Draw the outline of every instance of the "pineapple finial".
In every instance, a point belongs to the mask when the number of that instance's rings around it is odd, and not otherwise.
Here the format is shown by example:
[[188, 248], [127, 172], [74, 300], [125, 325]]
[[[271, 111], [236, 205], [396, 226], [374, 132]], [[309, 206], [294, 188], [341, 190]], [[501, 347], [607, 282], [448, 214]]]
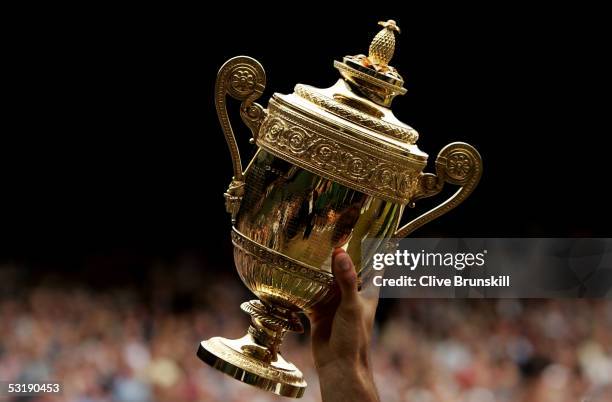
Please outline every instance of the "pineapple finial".
[[395, 48], [395, 36], [394, 32], [400, 33], [400, 30], [395, 21], [391, 19], [385, 22], [381, 21], [377, 23], [384, 27], [374, 38], [370, 45], [368, 58], [372, 65], [378, 70], [386, 70], [389, 62], [393, 56]]

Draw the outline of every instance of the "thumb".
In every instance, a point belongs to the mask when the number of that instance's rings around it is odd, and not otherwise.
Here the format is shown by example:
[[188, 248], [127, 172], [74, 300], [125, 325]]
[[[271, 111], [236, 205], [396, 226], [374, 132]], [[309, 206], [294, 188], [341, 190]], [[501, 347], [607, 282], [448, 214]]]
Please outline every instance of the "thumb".
[[335, 280], [339, 287], [341, 292], [341, 304], [352, 304], [357, 302], [358, 298], [358, 285], [357, 276], [354, 265], [349, 255], [341, 248], [334, 249], [332, 264], [332, 269]]

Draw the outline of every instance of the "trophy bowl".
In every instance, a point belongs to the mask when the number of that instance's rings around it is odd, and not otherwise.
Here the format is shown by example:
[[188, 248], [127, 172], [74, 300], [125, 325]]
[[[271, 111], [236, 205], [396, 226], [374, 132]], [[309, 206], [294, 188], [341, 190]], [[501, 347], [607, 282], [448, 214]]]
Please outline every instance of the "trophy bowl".
[[[284, 396], [301, 397], [307, 385], [298, 367], [283, 358], [279, 348], [286, 333], [304, 331], [299, 315], [334, 296], [335, 289], [331, 266], [333, 249], [341, 247], [352, 257], [360, 279], [369, 273], [360, 264], [382, 248], [386, 238], [403, 237], [458, 205], [473, 191], [482, 174], [482, 162], [477, 150], [465, 143], [451, 143], [441, 150], [435, 162], [436, 173], [423, 173], [428, 156], [417, 147], [418, 133], [411, 127], [397, 120], [389, 108], [394, 97], [406, 93], [401, 76], [388, 64], [394, 52], [397, 24], [389, 19], [373, 40], [368, 55], [347, 56], [333, 64], [342, 77], [331, 87], [324, 89], [298, 84], [291, 95], [273, 94], [266, 109], [254, 102], [264, 91], [266, 78], [262, 66], [251, 57], [239, 56], [229, 60], [220, 68], [215, 87], [216, 110], [232, 156], [234, 176], [225, 195], [227, 211], [231, 214], [235, 265], [241, 280], [259, 299], [243, 303], [240, 308], [251, 316], [251, 323], [246, 334], [237, 340], [215, 337], [201, 342], [197, 354], [204, 362], [241, 381]], [[245, 171], [226, 109], [226, 95], [242, 101], [239, 115], [250, 129], [258, 149]], [[398, 229], [405, 207], [414, 205], [416, 200], [438, 194], [447, 182], [460, 187], [449, 199]], [[367, 238], [380, 240], [364, 248], [362, 241]]]

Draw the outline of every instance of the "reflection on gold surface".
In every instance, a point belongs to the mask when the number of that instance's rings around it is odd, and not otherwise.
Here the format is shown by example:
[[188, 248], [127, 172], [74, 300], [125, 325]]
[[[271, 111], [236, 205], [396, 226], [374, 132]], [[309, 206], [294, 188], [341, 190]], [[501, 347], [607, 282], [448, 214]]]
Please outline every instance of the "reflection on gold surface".
[[296, 260], [313, 269], [331, 272], [331, 254], [334, 247], [345, 247], [357, 265], [358, 272], [360, 271], [361, 241], [367, 237], [389, 238], [397, 228], [402, 208], [398, 205], [369, 196], [299, 168], [260, 149], [246, 173], [245, 193], [237, 219], [236, 227], [240, 233], [263, 246]]

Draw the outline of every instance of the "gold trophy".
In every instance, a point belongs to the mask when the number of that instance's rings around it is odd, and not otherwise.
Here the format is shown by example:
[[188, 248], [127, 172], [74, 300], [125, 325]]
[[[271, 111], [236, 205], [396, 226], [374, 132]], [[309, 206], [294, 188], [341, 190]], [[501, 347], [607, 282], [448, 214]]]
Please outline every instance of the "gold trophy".
[[[251, 57], [239, 56], [228, 60], [219, 71], [215, 88], [216, 111], [232, 157], [234, 176], [225, 195], [227, 211], [231, 214], [235, 265], [242, 281], [259, 299], [243, 303], [240, 308], [251, 316], [251, 324], [246, 334], [237, 340], [215, 337], [201, 342], [198, 352], [200, 359], [217, 369], [241, 381], [284, 396], [299, 397], [303, 395], [306, 385], [303, 375], [295, 365], [284, 359], [279, 350], [286, 331], [302, 332], [303, 328], [298, 313], [310, 309], [334, 295], [331, 259], [333, 248], [343, 247], [352, 258], [360, 278], [367, 274], [359, 262], [378, 251], [385, 239], [405, 237], [416, 229], [456, 207], [473, 191], [482, 174], [482, 160], [476, 149], [466, 143], [454, 142], [441, 149], [435, 163], [435, 173], [422, 173], [429, 157], [416, 146], [419, 133], [396, 118], [390, 109], [393, 98], [406, 93], [403, 79], [389, 63], [394, 53], [396, 33], [400, 30], [393, 20], [378, 23], [384, 27], [373, 39], [367, 55], [347, 56], [333, 64], [342, 76], [332, 87], [323, 89], [297, 83], [291, 95], [273, 94], [266, 110], [256, 102], [264, 90], [266, 79], [262, 65]], [[226, 108], [227, 94], [241, 101], [240, 116], [254, 136], [251, 140], [259, 149], [244, 171]], [[413, 207], [416, 200], [438, 194], [446, 182], [459, 186], [458, 190], [446, 201], [398, 229], [405, 206]], [[366, 250], [362, 243], [365, 238], [381, 240]]]

